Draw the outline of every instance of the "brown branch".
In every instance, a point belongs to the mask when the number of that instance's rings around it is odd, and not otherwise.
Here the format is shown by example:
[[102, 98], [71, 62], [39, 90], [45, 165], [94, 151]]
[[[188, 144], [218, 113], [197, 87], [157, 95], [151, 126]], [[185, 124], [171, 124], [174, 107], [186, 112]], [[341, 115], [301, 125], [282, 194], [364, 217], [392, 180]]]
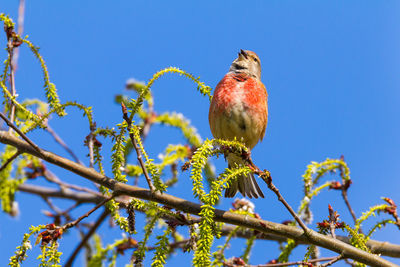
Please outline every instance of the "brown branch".
[[97, 229], [103, 222], [107, 217], [109, 213], [107, 210], [106, 208], [97, 220], [95, 223], [85, 235], [82, 239], [78, 246], [76, 247], [64, 266], [67, 267], [73, 266], [72, 265], [73, 263], [80, 250], [83, 248], [90, 238], [96, 231]]
[[89, 193], [94, 194], [99, 196], [103, 196], [102, 195], [101, 193], [90, 189], [85, 187], [77, 186], [79, 185], [69, 184], [62, 181], [52, 172], [47, 169], [45, 169], [45, 170], [42, 174], [44, 178], [50, 182], [54, 183], [58, 185], [62, 188], [68, 188], [73, 189], [77, 191], [80, 191]]
[[[13, 51], [14, 47], [13, 42], [13, 38], [11, 35], [7, 34], [8, 41], [7, 44], [7, 49], [9, 57], [10, 78], [9, 82], [10, 84], [11, 93], [12, 97], [16, 96], [14, 68]], [[11, 125], [14, 120], [15, 114], [15, 107], [14, 103], [10, 100], [10, 117]], [[13, 128], [10, 124], [6, 123], [10, 126], [9, 131], [11, 133]]]
[[[100, 197], [96, 195], [85, 193], [80, 193], [67, 189], [60, 190], [46, 187], [27, 184], [21, 184], [18, 188], [19, 191], [41, 196], [42, 197], [52, 197], [72, 200], [81, 203], [99, 203], [106, 197]], [[388, 242], [384, 242], [373, 240], [368, 240], [366, 245], [370, 249], [372, 253], [387, 256], [400, 258], [400, 245], [392, 244]], [[282, 242], [286, 242], [287, 238], [281, 235], [269, 233], [264, 233], [258, 232], [256, 237], [260, 240], [266, 240]], [[243, 238], [247, 239], [254, 236], [255, 232], [252, 230], [240, 228], [236, 233], [235, 237]], [[221, 228], [221, 234], [225, 236], [229, 235], [237, 226], [226, 224]], [[122, 206], [127, 206], [130, 200], [126, 198], [118, 198], [117, 196], [116, 201]], [[344, 236], [337, 236], [337, 239], [348, 244], [351, 244], [349, 238]], [[297, 243], [303, 245], [309, 245], [310, 243], [306, 240], [296, 240]], [[196, 222], [195, 218], [187, 221], [191, 223]], [[167, 220], [171, 217], [162, 217]], [[136, 210], [140, 212], [145, 212], [142, 210]]]
[[52, 197], [66, 199], [79, 202], [86, 203], [98, 203], [102, 201], [104, 197], [97, 195], [89, 193], [81, 193], [71, 190], [67, 188], [61, 190], [52, 188], [33, 185], [27, 184], [22, 184], [17, 187], [19, 191], [33, 194], [38, 195], [42, 197]]
[[[21, 0], [19, 1], [18, 14], [18, 28], [17, 32], [19, 36], [22, 36], [24, 28], [25, 7], [25, 0]], [[13, 61], [14, 71], [16, 71], [18, 67], [19, 50], [19, 46], [14, 49]]]
[[303, 230], [306, 235], [307, 235], [310, 230], [303, 222], [298, 216], [296, 212], [293, 209], [286, 201], [280, 193], [278, 188], [273, 184], [271, 175], [268, 171], [260, 172], [262, 171], [258, 170], [256, 172], [264, 181], [267, 185], [269, 189], [273, 191], [277, 196], [279, 201], [283, 203], [283, 204], [292, 216], [300, 226]]
[[[347, 189], [342, 189], [342, 196], [349, 211], [354, 221], [355, 224], [357, 219], [357, 218], [354, 211], [351, 206], [347, 196]], [[361, 227], [360, 230], [361, 232]]]
[[22, 138], [34, 148], [37, 152], [41, 153], [41, 149], [26, 136], [23, 132], [19, 130], [19, 128], [14, 125], [1, 111], [0, 113], [0, 117], [5, 121], [7, 125], [14, 129]]
[[149, 186], [149, 188], [151, 192], [155, 192], [156, 189], [152, 183], [151, 179], [149, 175], [146, 167], [143, 161], [141, 152], [139, 147], [134, 136], [130, 131], [132, 127], [132, 121], [128, 116], [126, 107], [122, 101], [121, 104], [123, 115], [124, 120], [127, 122], [128, 126], [128, 130], [130, 138], [137, 155], [137, 159], [143, 171], [143, 173]]
[[[11, 135], [4, 131], [0, 131], [0, 142], [6, 144], [13, 146], [25, 153], [28, 153], [79, 175], [108, 188], [113, 191], [115, 196], [122, 195], [126, 195], [146, 200], [154, 201], [184, 212], [198, 215], [201, 211], [201, 205], [165, 193], [151, 192], [146, 189], [121, 183], [114, 180], [90, 168], [85, 167], [65, 158], [44, 150], [39, 152], [26, 142]], [[342, 254], [345, 258], [350, 258], [362, 263], [373, 266], [398, 266], [389, 261], [378, 256], [356, 248], [339, 240], [318, 233], [310, 229], [306, 235], [303, 230], [296, 227], [284, 225], [242, 215], [222, 210], [215, 209], [215, 221], [228, 223], [248, 228], [264, 233], [281, 235], [292, 239], [310, 243], [330, 250]]]
[[287, 202], [282, 195], [277, 187], [273, 184], [272, 179], [270, 172], [266, 170], [262, 171], [255, 165], [250, 156], [250, 153], [245, 153], [241, 155], [243, 159], [247, 161], [251, 169], [253, 169], [254, 173], [258, 175], [267, 185], [269, 189], [275, 193], [278, 198], [278, 199], [286, 208], [303, 230], [306, 235], [308, 235], [308, 231], [310, 230], [301, 219], [293, 209]]
[[343, 259], [344, 259], [343, 255], [340, 255], [336, 257], [331, 260], [327, 263], [321, 265], [321, 267], [326, 267], [331, 265], [337, 262], [338, 261], [342, 260]]
[[93, 168], [94, 164], [94, 139], [95, 137], [93, 133], [96, 129], [96, 125], [95, 123], [90, 125], [90, 132], [88, 136], [86, 137], [87, 143], [87, 144], [89, 151], [90, 167]]
[[82, 165], [84, 165], [83, 164], [75, 154], [63, 140], [49, 125], [50, 124], [46, 123], [46, 129], [58, 144], [60, 144], [72, 157], [75, 161], [76, 162]]
[[0, 172], [4, 170], [10, 163], [18, 157], [21, 153], [18, 149], [10, 158], [9, 157], [0, 168]]
[[102, 206], [107, 202], [113, 198], [112, 196], [104, 199], [93, 208], [83, 215], [79, 217], [79, 218], [72, 222], [66, 224], [62, 227], [64, 231], [65, 230], [71, 228], [75, 226], [82, 220], [87, 217], [95, 211]]
[[330, 261], [335, 259], [339, 257], [325, 257], [323, 258], [313, 259], [306, 261], [287, 262], [285, 263], [275, 263], [265, 264], [255, 265], [251, 265], [249, 266], [256, 267], [282, 267], [296, 265], [306, 265], [306, 263], [313, 263], [325, 261]]

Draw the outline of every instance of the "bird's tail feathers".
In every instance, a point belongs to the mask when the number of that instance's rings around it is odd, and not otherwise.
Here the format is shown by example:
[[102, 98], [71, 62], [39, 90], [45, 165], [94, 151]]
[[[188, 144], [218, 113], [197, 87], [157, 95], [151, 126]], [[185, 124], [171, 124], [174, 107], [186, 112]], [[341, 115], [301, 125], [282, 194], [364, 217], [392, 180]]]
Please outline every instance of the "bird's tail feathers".
[[[264, 195], [257, 183], [252, 173], [248, 173], [250, 174], [238, 176], [225, 191], [225, 197], [230, 198], [234, 197], [238, 191], [245, 197], [253, 198], [257, 198], [259, 197], [264, 198]], [[237, 156], [233, 154], [229, 154], [227, 158], [228, 162], [228, 167], [231, 168], [237, 166], [244, 166], [244, 161]]]

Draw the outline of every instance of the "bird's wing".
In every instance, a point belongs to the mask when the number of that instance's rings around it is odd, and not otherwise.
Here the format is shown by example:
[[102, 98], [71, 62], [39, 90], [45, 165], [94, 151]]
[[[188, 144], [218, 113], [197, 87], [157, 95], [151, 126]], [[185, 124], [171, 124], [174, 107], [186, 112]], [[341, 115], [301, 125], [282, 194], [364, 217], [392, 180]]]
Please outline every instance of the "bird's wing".
[[268, 121], [268, 94], [265, 86], [260, 80], [259, 82], [260, 86], [262, 87], [264, 92], [265, 92], [265, 114], [266, 114], [264, 119], [263, 126], [264, 124], [263, 129], [260, 136], [260, 140], [262, 141], [265, 135], [265, 133]]

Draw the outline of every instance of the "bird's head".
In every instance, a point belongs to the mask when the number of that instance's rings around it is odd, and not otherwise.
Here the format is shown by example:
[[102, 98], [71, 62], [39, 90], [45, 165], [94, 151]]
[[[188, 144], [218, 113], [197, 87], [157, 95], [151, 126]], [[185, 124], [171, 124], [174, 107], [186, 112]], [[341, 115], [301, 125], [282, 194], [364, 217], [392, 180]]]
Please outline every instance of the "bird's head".
[[241, 73], [245, 73], [254, 77], [255, 77], [260, 80], [261, 78], [261, 65], [260, 60], [256, 53], [248, 50], [242, 50], [242, 48], [238, 54], [238, 56], [233, 62], [229, 70], [230, 72]]

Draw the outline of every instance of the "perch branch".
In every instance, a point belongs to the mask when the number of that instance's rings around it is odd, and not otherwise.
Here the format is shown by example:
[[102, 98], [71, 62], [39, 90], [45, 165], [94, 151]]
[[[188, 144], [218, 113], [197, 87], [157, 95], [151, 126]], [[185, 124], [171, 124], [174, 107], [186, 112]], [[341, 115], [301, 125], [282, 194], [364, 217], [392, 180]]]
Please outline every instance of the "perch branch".
[[[165, 193], [151, 192], [146, 189], [121, 183], [114, 180], [90, 168], [85, 167], [70, 160], [44, 150], [38, 151], [26, 142], [11, 135], [5, 131], [0, 131], [0, 142], [6, 144], [13, 146], [23, 152], [40, 158], [48, 162], [70, 171], [85, 178], [108, 188], [114, 192], [114, 196], [122, 195], [126, 195], [146, 200], [154, 201], [184, 212], [197, 215], [201, 212], [201, 205]], [[352, 259], [373, 266], [398, 266], [391, 262], [378, 256], [359, 249], [336, 239], [318, 233], [310, 229], [306, 235], [303, 230], [296, 227], [284, 225], [242, 215], [222, 210], [215, 209], [215, 221], [228, 223], [252, 229], [264, 233], [281, 235], [285, 237], [310, 243], [330, 250], [343, 255], [343, 257]]]
[[[106, 197], [100, 197], [96, 195], [87, 193], [81, 193], [75, 192], [69, 189], [57, 189], [27, 184], [21, 184], [18, 188], [19, 191], [36, 195], [43, 197], [52, 197], [72, 200], [81, 203], [99, 203]], [[400, 245], [392, 244], [388, 242], [384, 242], [373, 240], [368, 240], [366, 246], [375, 254], [379, 254], [387, 256], [400, 258]], [[257, 239], [262, 240], [268, 240], [282, 242], [286, 242], [287, 238], [281, 235], [269, 233], [257, 233]], [[248, 239], [254, 235], [254, 230], [241, 229], [236, 232], [236, 237]], [[221, 235], [226, 236], [228, 235], [234, 230], [235, 226], [227, 224], [224, 224], [221, 230]], [[129, 199], [125, 198], [116, 198], [116, 201], [125, 206], [129, 204]], [[350, 241], [348, 237], [338, 235], [336, 238], [350, 245]], [[297, 244], [309, 245], [310, 243], [306, 240], [296, 240]], [[143, 210], [138, 210], [139, 212], [143, 212]], [[163, 219], [170, 219], [166, 217]]]

